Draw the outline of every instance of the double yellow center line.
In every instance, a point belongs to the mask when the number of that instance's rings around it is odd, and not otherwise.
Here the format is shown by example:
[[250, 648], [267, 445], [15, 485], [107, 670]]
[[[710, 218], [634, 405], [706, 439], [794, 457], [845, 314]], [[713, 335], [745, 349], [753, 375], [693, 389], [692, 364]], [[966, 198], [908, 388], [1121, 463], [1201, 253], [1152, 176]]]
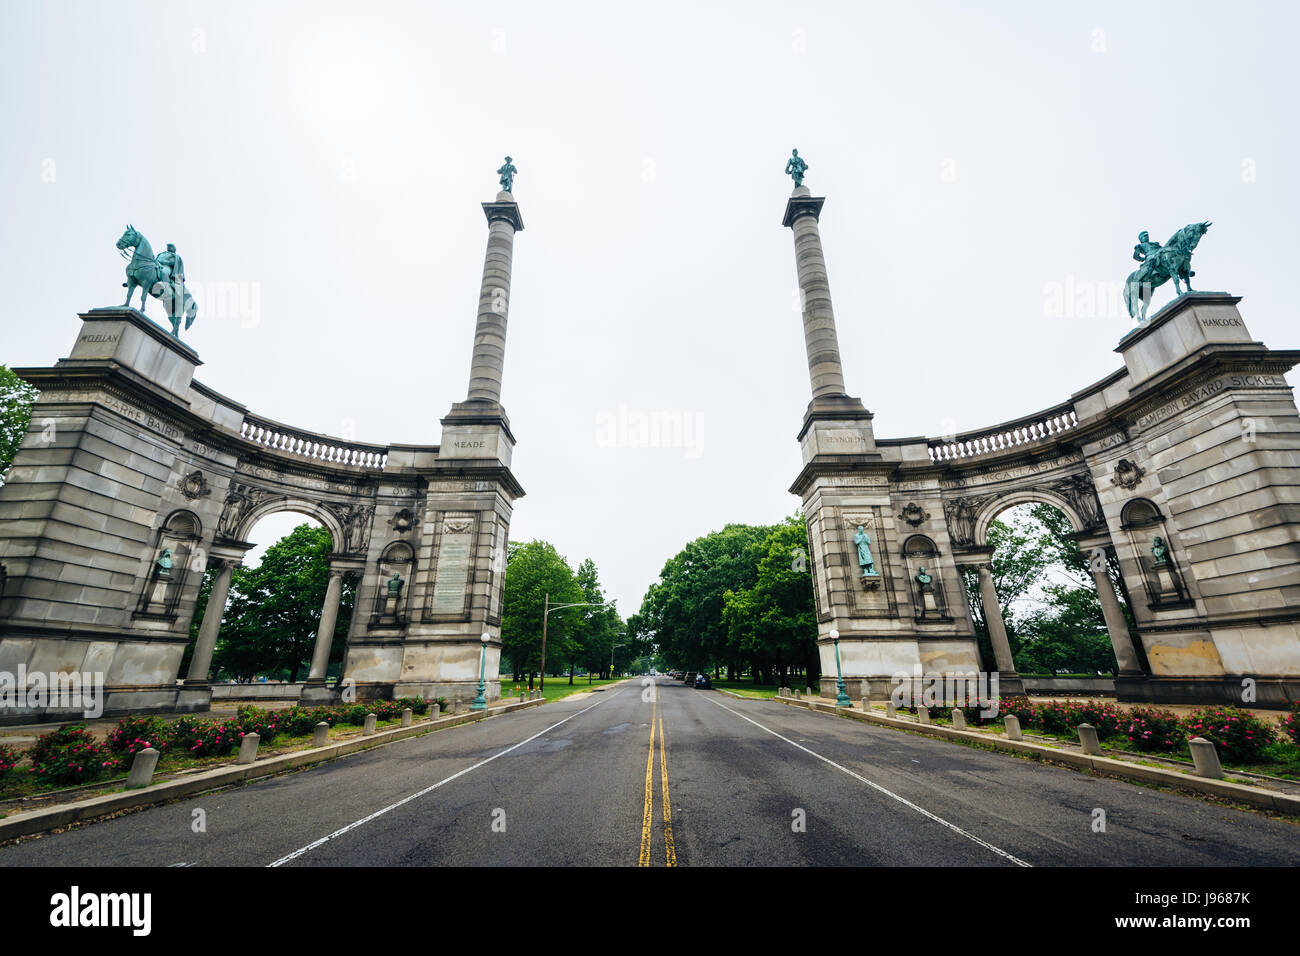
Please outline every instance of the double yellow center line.
[[659, 736], [659, 743], [666, 866], [676, 867], [675, 845], [671, 821], [671, 809], [668, 774], [666, 760], [666, 741], [663, 729], [662, 717], [658, 711], [658, 690], [656, 684], [654, 691], [649, 748], [646, 768], [642, 834], [638, 865], [644, 867], [651, 866], [651, 856], [653, 825], [654, 767], [656, 728]]

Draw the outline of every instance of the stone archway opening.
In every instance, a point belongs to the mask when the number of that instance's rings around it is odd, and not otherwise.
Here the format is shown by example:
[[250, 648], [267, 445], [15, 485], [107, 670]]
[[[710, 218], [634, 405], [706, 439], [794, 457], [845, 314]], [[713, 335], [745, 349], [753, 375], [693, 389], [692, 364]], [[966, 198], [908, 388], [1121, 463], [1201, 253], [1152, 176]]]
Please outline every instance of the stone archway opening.
[[336, 561], [341, 533], [318, 508], [288, 502], [248, 514], [238, 538], [213, 551], [204, 575], [182, 672], [188, 674], [187, 681], [283, 686], [286, 697], [296, 697], [305, 682], [323, 684], [341, 677], [356, 595], [355, 575]]
[[1018, 678], [1113, 678], [1142, 666], [1135, 648], [1136, 627], [1115, 551], [1107, 537], [1089, 533], [1071, 505], [1037, 490], [1008, 496], [981, 513], [975, 533], [982, 562], [962, 569], [965, 593], [983, 656], [992, 655], [1003, 673], [1009, 656]]

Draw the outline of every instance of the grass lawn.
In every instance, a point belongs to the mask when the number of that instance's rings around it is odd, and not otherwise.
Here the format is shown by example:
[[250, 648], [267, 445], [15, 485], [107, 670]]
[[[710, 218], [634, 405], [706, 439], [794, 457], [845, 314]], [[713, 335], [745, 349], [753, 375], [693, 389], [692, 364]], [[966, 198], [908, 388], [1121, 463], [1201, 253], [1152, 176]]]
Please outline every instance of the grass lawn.
[[718, 680], [712, 682], [715, 689], [726, 690], [747, 698], [767, 699], [776, 697], [779, 688], [775, 685], [756, 684], [751, 681], [739, 680]]
[[[583, 693], [600, 687], [618, 683], [627, 678], [621, 678], [614, 680], [593, 680], [589, 685], [585, 677], [574, 677], [574, 683], [570, 685], [568, 676], [554, 677], [547, 676], [543, 693], [543, 699], [550, 701], [558, 700], [576, 693]], [[512, 698], [518, 700], [517, 687], [527, 689], [527, 679], [516, 682], [503, 676], [501, 680], [501, 691], [504, 699]]]

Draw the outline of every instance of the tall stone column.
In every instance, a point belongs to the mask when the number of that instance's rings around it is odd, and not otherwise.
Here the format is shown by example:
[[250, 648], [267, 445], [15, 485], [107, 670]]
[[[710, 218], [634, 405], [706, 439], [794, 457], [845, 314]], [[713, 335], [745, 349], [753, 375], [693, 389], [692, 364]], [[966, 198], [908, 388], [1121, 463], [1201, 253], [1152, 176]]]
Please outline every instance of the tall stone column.
[[494, 203], [482, 203], [489, 223], [489, 234], [482, 279], [468, 394], [468, 401], [500, 402], [510, 288], [514, 233], [524, 229], [518, 206], [509, 192], [500, 191]]
[[1144, 676], [1131, 640], [1126, 620], [1113, 588], [1107, 571], [1103, 568], [1092, 571], [1108, 632], [1122, 676], [1139, 678]]
[[212, 658], [221, 623], [236, 562], [227, 559], [213, 558], [219, 570], [213, 582], [185, 683], [202, 683], [207, 681]]
[[990, 565], [981, 563], [977, 567], [982, 605], [1001, 681], [1009, 678], [1018, 679], [994, 583]]
[[341, 595], [342, 578], [344, 572], [340, 569], [330, 568], [329, 579], [308, 678], [310, 682], [324, 682], [330, 655]]
[[812, 197], [808, 186], [798, 186], [788, 202], [783, 225], [793, 229], [797, 271], [802, 301], [802, 314], [808, 363], [814, 403], [824, 397], [845, 395], [845, 391], [834, 316], [825, 261], [818, 226], [820, 212], [825, 200], [821, 197]]

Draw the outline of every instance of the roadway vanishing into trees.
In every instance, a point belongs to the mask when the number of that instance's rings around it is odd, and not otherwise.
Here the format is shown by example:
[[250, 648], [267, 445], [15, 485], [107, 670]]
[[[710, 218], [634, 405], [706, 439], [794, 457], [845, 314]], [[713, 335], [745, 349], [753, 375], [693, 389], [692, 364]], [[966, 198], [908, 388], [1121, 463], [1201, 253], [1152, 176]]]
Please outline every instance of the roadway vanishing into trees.
[[[0, 847], [0, 866], [460, 866], [565, 865], [638, 866], [1025, 866], [1080, 865], [1297, 866], [1300, 852], [1295, 824], [1197, 799], [815, 713], [765, 700], [744, 700], [660, 678], [652, 684], [630, 681], [535, 708], [390, 744], [309, 769]], [[1105, 810], [1105, 832], [1095, 830], [1096, 809]]]

